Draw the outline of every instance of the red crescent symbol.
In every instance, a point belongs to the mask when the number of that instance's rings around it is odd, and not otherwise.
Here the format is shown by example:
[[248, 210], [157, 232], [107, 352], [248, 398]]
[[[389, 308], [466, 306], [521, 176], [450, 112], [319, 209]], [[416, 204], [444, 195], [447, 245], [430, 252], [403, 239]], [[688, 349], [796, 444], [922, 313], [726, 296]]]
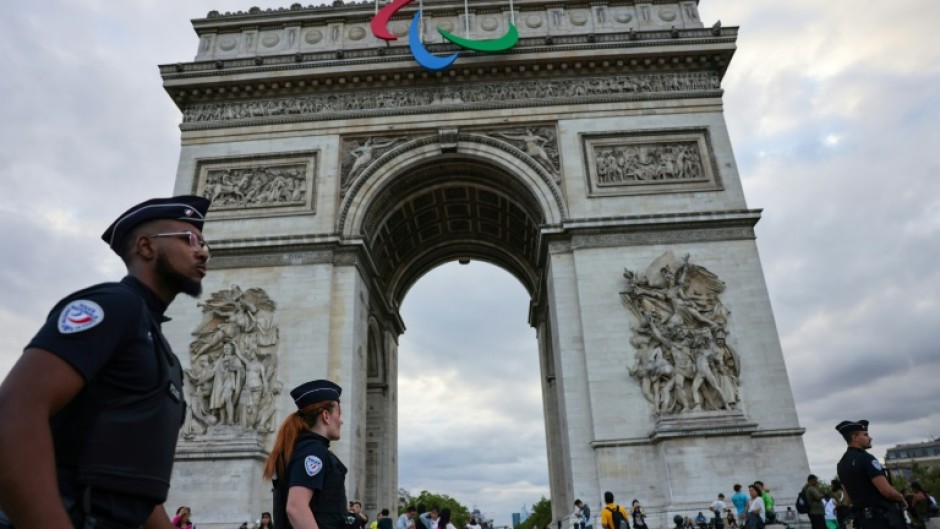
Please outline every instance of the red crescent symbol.
[[83, 324], [91, 322], [94, 319], [91, 317], [86, 315], [86, 316], [77, 319], [69, 316], [68, 321], [75, 324]]
[[386, 40], [395, 40], [398, 38], [395, 35], [389, 32], [387, 27], [390, 19], [396, 12], [411, 2], [413, 0], [395, 0], [378, 11], [371, 22], [371, 29], [375, 37]]

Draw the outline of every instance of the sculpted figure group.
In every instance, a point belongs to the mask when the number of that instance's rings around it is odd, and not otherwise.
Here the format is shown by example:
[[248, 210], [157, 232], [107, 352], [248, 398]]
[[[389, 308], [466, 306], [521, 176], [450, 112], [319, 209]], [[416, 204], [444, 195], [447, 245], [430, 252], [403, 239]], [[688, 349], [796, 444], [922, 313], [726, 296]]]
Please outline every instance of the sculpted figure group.
[[740, 358], [726, 340], [729, 313], [718, 298], [725, 288], [724, 282], [705, 268], [691, 263], [689, 254], [678, 260], [671, 252], [666, 252], [652, 263], [644, 273], [624, 272], [627, 288], [621, 294], [622, 300], [638, 319], [631, 341], [637, 358], [628, 372], [640, 383], [644, 395], [659, 415], [706, 410], [730, 410], [737, 407], [740, 369]]
[[306, 168], [302, 165], [240, 168], [230, 168], [208, 171], [205, 182], [203, 195], [212, 201], [215, 208], [238, 207], [256, 207], [276, 205], [302, 204], [306, 199]]
[[702, 159], [697, 145], [693, 142], [664, 144], [615, 146], [595, 150], [596, 172], [599, 184], [640, 183], [658, 181], [691, 180], [703, 178], [705, 174], [702, 165]]
[[191, 368], [184, 371], [187, 381], [184, 387], [189, 391], [187, 412], [182, 431], [185, 439], [196, 439], [208, 433], [238, 431], [256, 431], [263, 434], [274, 431], [275, 398], [282, 388], [277, 379], [277, 361], [278, 329], [273, 320], [275, 305], [261, 288], [253, 288], [243, 291], [236, 285], [229, 289], [213, 293], [208, 301], [199, 305], [203, 309], [204, 321], [193, 334], [197, 338], [190, 344]]

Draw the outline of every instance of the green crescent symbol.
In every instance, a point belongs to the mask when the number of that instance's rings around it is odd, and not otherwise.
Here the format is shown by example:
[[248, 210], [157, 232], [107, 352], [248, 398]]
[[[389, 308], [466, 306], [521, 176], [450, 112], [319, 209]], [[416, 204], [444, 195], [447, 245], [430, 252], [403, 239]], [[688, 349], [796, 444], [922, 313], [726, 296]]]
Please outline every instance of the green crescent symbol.
[[519, 39], [519, 34], [514, 24], [510, 24], [506, 33], [502, 36], [496, 39], [476, 40], [462, 38], [447, 32], [439, 27], [437, 29], [443, 38], [462, 48], [485, 53], [496, 53], [508, 50], [516, 45]]

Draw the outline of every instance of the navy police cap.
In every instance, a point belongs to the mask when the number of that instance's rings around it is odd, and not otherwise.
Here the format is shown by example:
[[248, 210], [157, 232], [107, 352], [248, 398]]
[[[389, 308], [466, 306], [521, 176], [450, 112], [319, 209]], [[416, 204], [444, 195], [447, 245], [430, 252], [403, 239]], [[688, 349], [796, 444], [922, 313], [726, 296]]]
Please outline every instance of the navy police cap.
[[182, 195], [166, 198], [157, 198], [148, 200], [132, 207], [119, 216], [105, 231], [102, 235], [102, 239], [116, 252], [125, 236], [136, 226], [144, 222], [159, 219], [167, 219], [180, 220], [191, 224], [201, 230], [211, 201], [203, 197], [191, 195]]
[[327, 401], [339, 401], [342, 390], [340, 386], [328, 380], [314, 380], [305, 383], [293, 389], [290, 393], [298, 409], [302, 409], [312, 404]]
[[869, 421], [865, 420], [851, 421], [846, 420], [839, 423], [835, 428], [839, 432], [844, 435], [850, 433], [858, 431], [868, 431]]

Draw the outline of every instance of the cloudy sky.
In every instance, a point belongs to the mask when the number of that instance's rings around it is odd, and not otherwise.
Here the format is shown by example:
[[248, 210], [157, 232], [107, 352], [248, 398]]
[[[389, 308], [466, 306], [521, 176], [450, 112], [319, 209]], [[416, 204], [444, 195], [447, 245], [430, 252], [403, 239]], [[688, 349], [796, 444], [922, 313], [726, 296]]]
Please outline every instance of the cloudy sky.
[[[829, 477], [843, 448], [831, 427], [844, 417], [872, 419], [877, 456], [888, 446], [940, 435], [940, 145], [940, 43], [934, 22], [940, 18], [940, 3], [930, 0], [880, 2], [793, 0], [701, 0], [702, 20], [740, 26], [739, 50], [724, 81], [727, 118], [750, 207], [765, 209], [758, 241], [813, 472]], [[209, 11], [286, 6], [289, 2], [234, 0], [50, 0], [7, 5], [0, 23], [0, 100], [5, 108], [0, 126], [0, 242], [0, 375], [8, 370], [53, 303], [62, 295], [90, 283], [121, 276], [121, 264], [96, 238], [114, 216], [136, 200], [171, 193], [179, 152], [179, 113], [163, 91], [156, 65], [191, 60], [198, 43], [188, 21]], [[406, 299], [403, 314], [409, 329], [401, 341], [401, 486], [416, 492], [423, 488], [444, 491], [507, 522], [510, 512], [549, 493], [534, 333], [525, 323], [527, 302], [522, 286], [502, 270], [474, 263], [441, 267], [420, 280]], [[505, 383], [517, 388], [511, 404], [490, 389]]]

